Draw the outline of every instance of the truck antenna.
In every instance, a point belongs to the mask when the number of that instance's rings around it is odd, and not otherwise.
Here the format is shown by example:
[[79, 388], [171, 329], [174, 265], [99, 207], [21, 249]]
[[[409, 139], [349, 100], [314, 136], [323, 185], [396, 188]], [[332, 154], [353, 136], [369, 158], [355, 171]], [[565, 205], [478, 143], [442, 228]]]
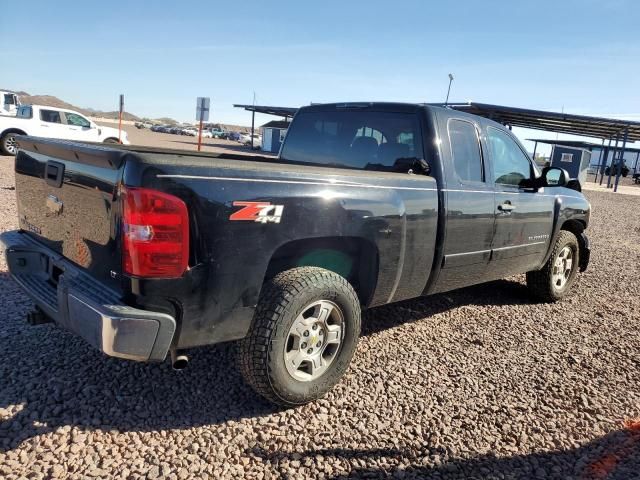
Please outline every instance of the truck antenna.
[[448, 104], [449, 96], [451, 88], [452, 81], [454, 80], [454, 77], [452, 73], [447, 74], [449, 78], [449, 82], [447, 94], [445, 102], [445, 108]]

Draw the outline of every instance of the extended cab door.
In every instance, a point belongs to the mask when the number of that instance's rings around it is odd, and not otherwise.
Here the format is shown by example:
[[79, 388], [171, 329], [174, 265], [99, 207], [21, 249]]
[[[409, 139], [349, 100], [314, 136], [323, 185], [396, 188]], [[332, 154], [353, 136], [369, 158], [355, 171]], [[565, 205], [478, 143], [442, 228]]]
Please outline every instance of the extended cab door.
[[71, 112], [64, 112], [64, 115], [68, 131], [68, 137], [69, 139], [85, 141], [99, 141], [98, 134], [98, 129], [93, 127], [90, 121], [81, 115]]
[[32, 133], [30, 131], [31, 135], [53, 138], [69, 139], [70, 137], [66, 125], [63, 124], [63, 118], [61, 112], [56, 110], [40, 109], [39, 112], [39, 118], [33, 120], [37, 127], [37, 130]]
[[[494, 229], [495, 209], [493, 184], [489, 181], [485, 164], [486, 149], [483, 144], [480, 128], [472, 117], [450, 117], [439, 120], [444, 176], [446, 183], [445, 196], [446, 214], [443, 263], [435, 291], [445, 291], [486, 281]], [[438, 112], [439, 118], [444, 115]]]
[[494, 239], [492, 247], [492, 268], [496, 274], [501, 276], [529, 271], [538, 267], [548, 249], [553, 220], [553, 196], [544, 194], [544, 189], [537, 190], [529, 187], [536, 171], [532, 161], [512, 135], [506, 131], [490, 125], [487, 129], [487, 140], [491, 153], [491, 167], [495, 190], [495, 206], [496, 218]]

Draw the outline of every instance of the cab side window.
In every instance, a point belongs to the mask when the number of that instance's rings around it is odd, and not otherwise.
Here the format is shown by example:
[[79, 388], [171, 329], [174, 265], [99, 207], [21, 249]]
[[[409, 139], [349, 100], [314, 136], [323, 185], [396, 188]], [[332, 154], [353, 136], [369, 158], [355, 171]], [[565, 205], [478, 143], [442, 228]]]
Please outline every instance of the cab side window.
[[458, 177], [462, 181], [484, 182], [484, 178], [482, 154], [476, 127], [470, 122], [462, 120], [453, 119], [448, 122], [448, 129], [450, 144], [453, 160], [454, 169]]
[[52, 123], [62, 123], [60, 112], [51, 110], [40, 110], [40, 119], [45, 122]]
[[532, 179], [532, 167], [529, 159], [514, 140], [505, 132], [493, 127], [487, 127], [487, 133], [488, 141], [492, 152], [494, 180], [496, 184], [517, 186], [521, 186], [528, 180]]

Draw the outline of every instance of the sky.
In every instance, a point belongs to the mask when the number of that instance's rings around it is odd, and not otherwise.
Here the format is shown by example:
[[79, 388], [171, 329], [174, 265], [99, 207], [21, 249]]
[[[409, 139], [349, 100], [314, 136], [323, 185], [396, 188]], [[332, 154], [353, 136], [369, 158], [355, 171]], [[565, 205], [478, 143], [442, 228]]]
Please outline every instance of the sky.
[[[471, 1], [346, 1], [189, 1], [29, 1], [0, 0], [1, 11], [18, 10], [15, 15], [0, 15], [0, 87], [53, 95], [77, 106], [116, 111], [120, 92], [125, 94], [126, 110], [143, 117], [169, 116], [182, 121], [194, 121], [196, 96], [211, 96], [213, 121], [250, 125], [250, 114], [231, 105], [252, 102], [255, 91], [256, 104], [298, 107], [311, 102], [374, 101], [443, 102], [451, 72], [454, 76], [450, 100], [484, 102], [511, 106], [640, 120], [640, 3], [636, 0]], [[521, 139], [533, 137], [555, 138], [555, 134], [515, 130]], [[265, 123], [270, 117], [258, 116], [257, 124]]]

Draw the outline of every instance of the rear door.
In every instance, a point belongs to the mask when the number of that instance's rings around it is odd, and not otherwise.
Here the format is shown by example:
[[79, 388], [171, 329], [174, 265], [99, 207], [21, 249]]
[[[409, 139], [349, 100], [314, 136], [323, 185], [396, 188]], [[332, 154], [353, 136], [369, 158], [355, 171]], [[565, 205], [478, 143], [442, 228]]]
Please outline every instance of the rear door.
[[536, 268], [543, 258], [549, 245], [553, 221], [553, 209], [554, 197], [544, 193], [544, 189], [535, 190], [527, 187], [528, 181], [534, 178], [536, 171], [532, 161], [512, 135], [501, 128], [489, 126], [487, 130], [487, 140], [491, 153], [491, 168], [495, 191], [495, 210], [496, 214], [495, 233], [492, 248], [493, 269], [499, 276], [524, 272]]
[[70, 133], [66, 125], [64, 124], [63, 119], [62, 112], [56, 110], [40, 109], [39, 112], [39, 119], [38, 136], [53, 138], [70, 139]]
[[445, 161], [444, 167], [446, 208], [446, 216], [443, 265], [438, 280], [436, 291], [445, 291], [485, 281], [491, 256], [491, 247], [494, 229], [494, 192], [493, 185], [488, 179], [485, 163], [486, 151], [479, 126], [471, 117], [457, 118], [451, 117], [439, 121], [440, 133]]

